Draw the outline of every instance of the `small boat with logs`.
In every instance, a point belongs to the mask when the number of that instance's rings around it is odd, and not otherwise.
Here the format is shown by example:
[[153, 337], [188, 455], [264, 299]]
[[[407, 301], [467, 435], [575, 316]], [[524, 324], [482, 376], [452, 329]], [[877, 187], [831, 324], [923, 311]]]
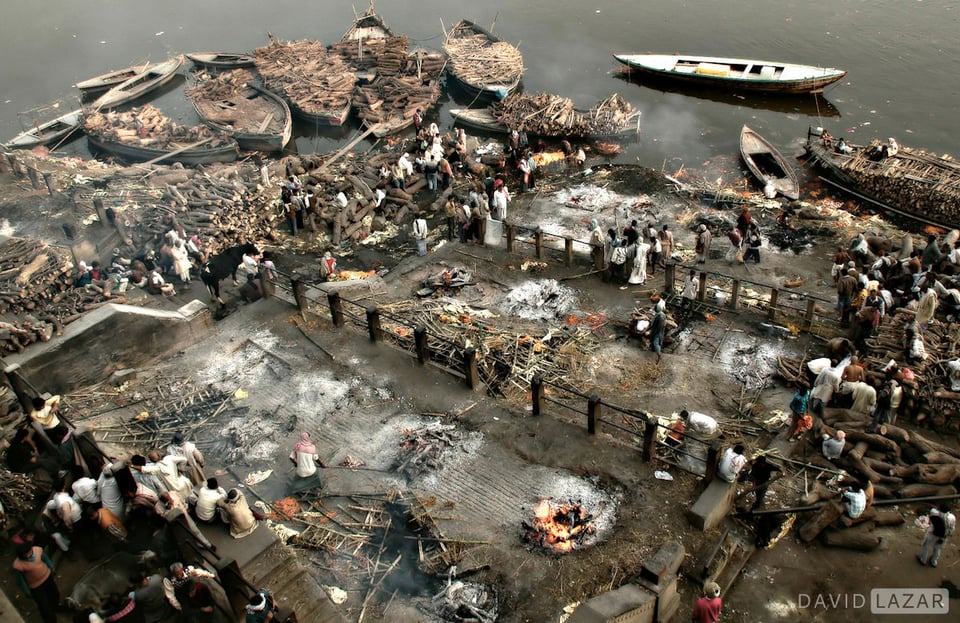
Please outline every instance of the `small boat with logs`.
[[243, 150], [273, 152], [281, 151], [292, 136], [292, 115], [284, 99], [254, 83], [254, 75], [247, 69], [237, 69], [199, 80], [196, 84], [187, 88], [186, 93], [204, 124], [216, 131], [232, 136]]
[[449, 58], [448, 72], [470, 97], [491, 100], [502, 100], [516, 90], [520, 83], [524, 70], [522, 55], [516, 47], [499, 39], [490, 32], [468, 20], [461, 20], [447, 32], [443, 47]]
[[127, 162], [172, 163], [179, 162], [185, 165], [198, 165], [219, 162], [232, 162], [238, 158], [238, 145], [234, 139], [212, 131], [205, 126], [187, 127], [179, 126], [151, 105], [122, 112], [90, 112], [85, 115], [83, 124], [91, 150], [108, 154]]
[[898, 145], [891, 151], [889, 142], [873, 141], [868, 145], [842, 144], [821, 128], [809, 128], [805, 147], [810, 163], [825, 174], [820, 179], [848, 194], [868, 202], [876, 207], [925, 224], [954, 229], [960, 225], [960, 163], [948, 154], [939, 155], [922, 150]]
[[189, 59], [198, 67], [212, 71], [226, 71], [241, 68], [251, 68], [255, 66], [255, 60], [252, 55], [244, 53], [223, 53], [208, 52], [204, 53], [188, 53], [184, 55]]
[[377, 13], [372, 4], [365, 12], [357, 17], [352, 25], [344, 34], [338, 43], [332, 45], [330, 51], [340, 55], [349, 64], [354, 67], [357, 77], [361, 84], [368, 84], [374, 81], [381, 71], [380, 58], [387, 50], [389, 41], [393, 42], [393, 47], [400, 47], [404, 53], [409, 44], [406, 39], [397, 36]]
[[141, 65], [136, 65], [121, 69], [108, 72], [92, 78], [78, 82], [75, 86], [80, 91], [81, 101], [89, 101], [95, 99], [108, 90], [144, 72], [150, 67], [151, 63], [145, 63]]
[[614, 54], [614, 59], [628, 67], [630, 72], [669, 80], [680, 83], [716, 86], [731, 89], [780, 93], [819, 93], [827, 86], [842, 79], [848, 72], [839, 69], [760, 60], [718, 57], [645, 54], [638, 55]]
[[33, 127], [19, 134], [2, 146], [8, 149], [31, 149], [38, 146], [48, 146], [55, 145], [80, 128], [83, 116], [83, 111], [78, 109], [66, 113], [56, 118], [43, 123], [37, 124]]
[[789, 199], [796, 201], [799, 197], [799, 181], [797, 173], [790, 164], [772, 144], [748, 126], [743, 125], [740, 136], [740, 149], [742, 157], [751, 173], [760, 181], [764, 188], [764, 194], [771, 199], [780, 194]]
[[90, 108], [96, 110], [107, 109], [127, 103], [145, 95], [171, 81], [182, 64], [183, 57], [178, 55], [166, 61], [149, 66], [134, 76], [111, 88], [91, 103]]

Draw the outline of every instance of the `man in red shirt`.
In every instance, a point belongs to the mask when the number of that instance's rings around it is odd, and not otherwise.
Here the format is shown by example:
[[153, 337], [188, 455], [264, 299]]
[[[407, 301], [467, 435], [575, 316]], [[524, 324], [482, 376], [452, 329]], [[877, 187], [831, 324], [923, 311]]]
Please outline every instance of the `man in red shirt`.
[[57, 619], [56, 612], [60, 602], [60, 595], [53, 572], [53, 564], [40, 547], [24, 543], [17, 547], [17, 558], [12, 564], [19, 585], [24, 593], [34, 598], [37, 604], [39, 613], [44, 623], [56, 623]]
[[716, 623], [719, 619], [722, 605], [722, 601], [720, 597], [720, 586], [715, 582], [708, 582], [704, 587], [704, 596], [699, 599], [695, 604], [691, 617], [692, 623]]

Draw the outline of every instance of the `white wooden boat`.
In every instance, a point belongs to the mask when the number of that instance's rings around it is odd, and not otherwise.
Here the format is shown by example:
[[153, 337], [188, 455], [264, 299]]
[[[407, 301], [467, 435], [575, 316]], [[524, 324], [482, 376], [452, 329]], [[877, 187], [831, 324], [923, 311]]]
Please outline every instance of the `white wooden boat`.
[[741, 129], [740, 142], [741, 154], [749, 169], [765, 188], [765, 194], [768, 190], [767, 185], [771, 189], [789, 199], [796, 201], [799, 197], [799, 182], [797, 174], [793, 168], [773, 145], [745, 124]]
[[710, 85], [757, 91], [788, 93], [808, 93], [822, 91], [824, 87], [843, 78], [847, 72], [839, 69], [760, 60], [717, 57], [647, 54], [637, 55], [615, 54], [614, 58], [628, 67], [634, 72], [689, 84]]
[[177, 56], [163, 62], [148, 66], [145, 70], [112, 88], [95, 100], [90, 106], [96, 110], [107, 109], [132, 101], [158, 88], [173, 79], [183, 60], [183, 56]]
[[79, 109], [64, 114], [59, 117], [38, 125], [19, 134], [9, 141], [3, 144], [5, 148], [12, 149], [29, 149], [40, 146], [54, 145], [71, 133], [77, 130], [82, 122], [83, 111]]

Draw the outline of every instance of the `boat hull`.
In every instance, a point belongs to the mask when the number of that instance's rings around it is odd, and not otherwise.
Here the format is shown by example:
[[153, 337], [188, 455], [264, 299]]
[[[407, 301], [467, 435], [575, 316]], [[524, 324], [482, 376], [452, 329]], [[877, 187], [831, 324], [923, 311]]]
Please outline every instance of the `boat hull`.
[[179, 56], [164, 62], [153, 65], [134, 77], [110, 89], [92, 103], [91, 107], [97, 110], [112, 108], [135, 100], [157, 89], [171, 81], [175, 76], [182, 63], [182, 57]]
[[351, 106], [349, 103], [339, 110], [333, 110], [318, 112], [308, 112], [290, 103], [291, 112], [299, 119], [306, 122], [321, 126], [325, 126], [338, 127], [343, 125], [349, 116]]
[[242, 150], [251, 151], [277, 152], [282, 151], [292, 137], [292, 113], [286, 102], [274, 93], [255, 84], [250, 84], [250, 88], [256, 91], [260, 97], [266, 99], [273, 105], [272, 109], [278, 113], [282, 122], [282, 132], [262, 132], [243, 130], [239, 130], [233, 126], [216, 122], [203, 113], [202, 107], [194, 101], [195, 110], [203, 123], [213, 129], [231, 136], [235, 139]]
[[[522, 71], [515, 79], [493, 84], [487, 83], [478, 83], [465, 78], [458, 74], [451, 63], [448, 73], [459, 87], [467, 95], [477, 101], [499, 101], [504, 99], [518, 88], [522, 78]], [[482, 35], [491, 44], [503, 41], [487, 30], [467, 20], [462, 20], [451, 29], [451, 33], [464, 28], [476, 35]], [[455, 40], [456, 36], [452, 34], [448, 41]], [[448, 54], [452, 52], [444, 47]]]
[[[449, 111], [452, 116], [455, 124], [477, 131], [490, 134], [508, 134], [510, 130], [507, 125], [485, 109], [452, 109]], [[607, 134], [589, 134], [582, 138], [586, 140], [609, 139], [626, 136], [634, 133], [633, 128], [627, 128], [619, 132]], [[528, 136], [553, 139], [562, 138], [567, 135], [553, 135], [527, 132]]]
[[238, 156], [236, 142], [221, 146], [209, 148], [200, 147], [164, 157], [165, 153], [170, 155], [173, 150], [167, 150], [129, 144], [88, 135], [88, 141], [92, 150], [103, 152], [129, 162], [145, 162], [154, 160], [158, 163], [164, 163], [179, 162], [185, 165], [193, 166], [221, 162], [231, 162], [236, 160]]
[[242, 68], [248, 68], [256, 66], [254, 57], [248, 54], [238, 53], [190, 53], [185, 56], [196, 65], [208, 69], [220, 71]]
[[[730, 89], [771, 93], [796, 94], [820, 92], [827, 86], [842, 79], [848, 72], [837, 69], [779, 63], [758, 60], [692, 56], [680, 57], [667, 57], [660, 55], [614, 55], [615, 59], [626, 66], [632, 74], [651, 76], [681, 84], [720, 87]], [[742, 73], [735, 72], [698, 73], [696, 68], [701, 67], [728, 67], [743, 66], [748, 69]], [[764, 68], [781, 68], [784, 78], [765, 78], [761, 73], [750, 73], [749, 67]], [[671, 65], [671, 61], [663, 59], [676, 59], [676, 65]], [[682, 64], [683, 70], [673, 68]]]
[[791, 200], [797, 200], [799, 196], [799, 181], [796, 173], [793, 168], [773, 145], [750, 128], [744, 125], [741, 131], [740, 141], [741, 155], [753, 175], [760, 181], [761, 185], [772, 184], [776, 192]]
[[82, 110], [75, 110], [43, 124], [36, 128], [21, 133], [3, 145], [9, 149], [29, 149], [39, 146], [47, 146], [56, 144], [73, 132], [78, 130], [82, 122]]

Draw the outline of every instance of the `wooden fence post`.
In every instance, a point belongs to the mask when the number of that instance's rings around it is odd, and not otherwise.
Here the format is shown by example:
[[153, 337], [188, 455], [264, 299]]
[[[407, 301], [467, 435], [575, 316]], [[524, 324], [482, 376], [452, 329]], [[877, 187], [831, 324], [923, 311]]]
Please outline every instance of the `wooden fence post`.
[[544, 234], [540, 227], [537, 227], [534, 233], [535, 241], [536, 256], [538, 260], [543, 259], [543, 250]]
[[48, 172], [43, 172], [42, 175], [45, 184], [48, 190], [50, 196], [54, 196], [56, 189], [54, 182], [52, 178], [52, 174]]
[[532, 405], [532, 413], [535, 417], [541, 415], [544, 396], [544, 389], [542, 375], [537, 374], [532, 377], [531, 383]]
[[306, 313], [308, 303], [305, 294], [305, 285], [299, 274], [293, 273], [290, 277], [292, 291], [296, 306], [302, 315]]
[[504, 227], [506, 236], [506, 249], [508, 253], [513, 253], [515, 248], [515, 229], [513, 223], [505, 223]]
[[339, 328], [344, 326], [344, 317], [341, 298], [338, 292], [330, 292], [327, 296], [331, 314], [332, 321], [335, 327]]
[[593, 395], [588, 400], [587, 424], [588, 428], [588, 434], [592, 435], [596, 434], [596, 426], [597, 422], [601, 417], [601, 408], [602, 402], [599, 396]]
[[573, 266], [574, 253], [573, 255], [573, 238], [568, 236], [569, 237], [565, 237], [565, 264], [568, 268]]
[[739, 303], [741, 284], [740, 280], [735, 279], [733, 282], [732, 287], [731, 295], [729, 304], [730, 308], [735, 310], [739, 308]]
[[642, 441], [642, 458], [643, 462], [649, 462], [656, 457], [656, 443], [657, 423], [651, 418], [647, 416], [644, 426], [644, 435]]
[[366, 316], [370, 341], [375, 343], [383, 340], [383, 336], [381, 324], [379, 308], [375, 305], [366, 308]]
[[36, 169], [31, 166], [27, 167], [27, 174], [33, 189], [38, 190], [41, 188], [38, 174]]
[[812, 328], [815, 311], [815, 299], [808, 299], [807, 302], [802, 331], [806, 332], [810, 332]]
[[778, 301], [779, 290], [775, 288], [771, 288], [771, 293], [767, 317], [770, 322], [774, 322], [775, 320]]
[[708, 483], [712, 481], [716, 476], [719, 462], [719, 448], [716, 443], [712, 443], [708, 448], [705, 470], [705, 481]]
[[699, 272], [699, 287], [697, 295], [697, 300], [701, 302], [705, 301], [706, 294], [707, 276], [707, 272]]
[[418, 361], [421, 365], [425, 365], [431, 360], [431, 354], [428, 346], [427, 335], [427, 331], [426, 327], [421, 325], [416, 327], [414, 331], [415, 347]]
[[665, 280], [664, 285], [664, 289], [667, 294], [671, 294], [675, 293], [676, 273], [676, 264], [669, 260], [666, 263], [666, 267], [664, 271], [664, 276]]
[[463, 352], [463, 356], [464, 370], [467, 384], [470, 389], [474, 390], [478, 388], [480, 384], [477, 355], [476, 350], [472, 347], [466, 347]]

